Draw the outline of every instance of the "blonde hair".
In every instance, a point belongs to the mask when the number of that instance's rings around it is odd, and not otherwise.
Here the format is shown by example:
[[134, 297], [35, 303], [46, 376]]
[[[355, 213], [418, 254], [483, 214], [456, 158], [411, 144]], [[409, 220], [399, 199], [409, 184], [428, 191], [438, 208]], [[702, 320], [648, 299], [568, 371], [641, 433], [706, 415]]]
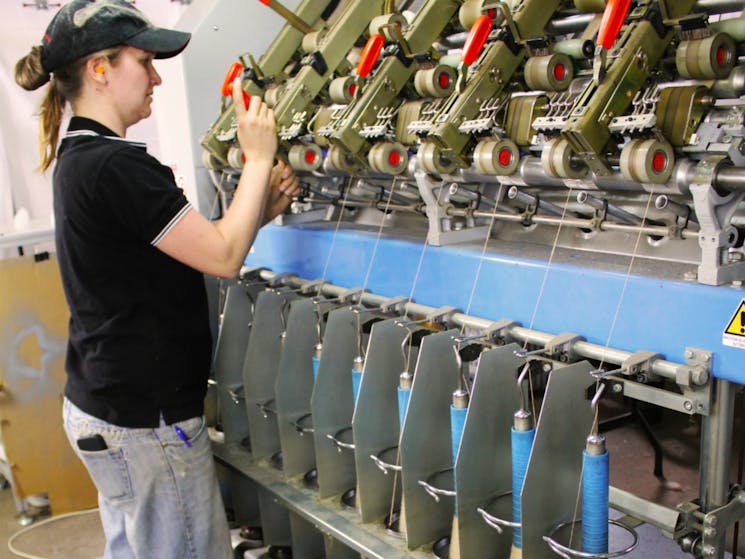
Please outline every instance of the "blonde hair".
[[42, 46], [34, 46], [29, 53], [17, 61], [15, 68], [15, 81], [26, 90], [35, 90], [48, 83], [47, 90], [40, 107], [38, 142], [40, 161], [39, 169], [43, 172], [49, 168], [55, 159], [61, 123], [67, 100], [72, 102], [79, 96], [82, 85], [82, 73], [88, 59], [92, 57], [105, 57], [113, 62], [122, 50], [121, 46], [108, 49], [89, 55], [55, 71], [53, 76], [42, 67]]

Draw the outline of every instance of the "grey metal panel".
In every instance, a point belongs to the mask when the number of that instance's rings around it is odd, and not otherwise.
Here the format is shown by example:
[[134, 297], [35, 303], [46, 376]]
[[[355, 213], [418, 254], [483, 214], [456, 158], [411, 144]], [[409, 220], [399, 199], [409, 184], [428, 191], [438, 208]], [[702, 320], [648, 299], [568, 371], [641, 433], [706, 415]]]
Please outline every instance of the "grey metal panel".
[[275, 499], [273, 494], [269, 490], [262, 486], [258, 486], [258, 493], [262, 525], [263, 540], [266, 545], [279, 546], [290, 546], [292, 543], [289, 514], [289, 510]]
[[523, 556], [533, 559], [555, 559], [555, 555], [543, 540], [559, 524], [573, 519], [579, 491], [582, 465], [582, 451], [594, 417], [585, 393], [594, 380], [590, 373], [593, 369], [588, 362], [581, 362], [562, 368], [556, 369], [550, 374], [542, 407], [536, 428], [535, 438], [525, 477], [521, 499]]
[[293, 559], [321, 559], [324, 555], [324, 539], [321, 533], [310, 523], [304, 518], [293, 511], [289, 511], [289, 515], [292, 544], [292, 553]]
[[244, 286], [239, 284], [228, 287], [222, 322], [217, 341], [214, 362], [215, 377], [217, 384], [221, 418], [226, 443], [241, 441], [248, 435], [248, 427], [243, 399], [236, 402], [231, 394], [241, 393], [243, 384], [242, 371], [245, 358], [253, 312], [253, 302], [250, 294]]
[[504, 347], [487, 350], [481, 354], [469, 405], [455, 471], [457, 492], [457, 504], [460, 533], [460, 557], [478, 557], [484, 559], [495, 559], [509, 556], [512, 537], [511, 530], [507, 529], [501, 535], [485, 523], [476, 509], [482, 507], [493, 516], [512, 521], [512, 500], [510, 495], [494, 500], [497, 496], [511, 491], [511, 430], [514, 412], [520, 407], [520, 394], [516, 382], [518, 369], [524, 361], [513, 354], [520, 346], [511, 344]]
[[311, 399], [311, 411], [313, 416], [316, 463], [318, 471], [319, 494], [323, 498], [337, 495], [354, 487], [356, 482], [354, 463], [354, 453], [350, 450], [340, 450], [327, 435], [334, 435], [345, 428], [350, 428], [354, 408], [351, 371], [356, 351], [356, 318], [350, 306], [331, 310], [328, 318], [318, 372]]
[[216, 458], [269, 490], [281, 504], [304, 517], [323, 533], [327, 534], [359, 552], [367, 559], [431, 559], [431, 553], [420, 550], [406, 551], [404, 541], [388, 533], [380, 526], [372, 524], [360, 525], [358, 513], [347, 509], [340, 508], [337, 499], [319, 499], [316, 492], [285, 480], [280, 472], [254, 460], [248, 452], [237, 444], [227, 445], [213, 442], [213, 448]]
[[292, 424], [310, 412], [310, 404], [314, 381], [312, 366], [312, 357], [317, 339], [315, 306], [312, 299], [302, 298], [293, 301], [288, 314], [286, 336], [281, 350], [275, 389], [280, 440], [283, 456], [283, 470], [288, 477], [305, 474], [315, 466], [315, 457], [312, 434], [299, 432]]
[[284, 327], [282, 315], [288, 295], [274, 290], [266, 290], [258, 295], [254, 311], [254, 322], [248, 344], [243, 370], [244, 388], [249, 429], [251, 440], [251, 450], [255, 458], [262, 459], [268, 458], [280, 450], [276, 413], [262, 411], [261, 406], [271, 409], [276, 409], [274, 390]]
[[[391, 447], [397, 447], [400, 433], [397, 392], [400, 373], [405, 369], [401, 345], [407, 334], [407, 329], [396, 325], [399, 319], [391, 319], [374, 324], [370, 336], [367, 354], [352, 424], [354, 434], [356, 466], [358, 485], [358, 504], [364, 523], [379, 520], [390, 513], [395, 477], [393, 471], [386, 474], [378, 468], [369, 456]], [[389, 460], [396, 457], [398, 451], [394, 450], [389, 453]]]
[[[427, 336], [423, 339], [415, 371], [409, 405], [400, 441], [403, 496], [406, 504], [404, 512], [409, 550], [450, 534], [454, 507], [452, 498], [444, 498], [437, 504], [418, 482], [425, 481], [439, 471], [452, 467], [451, 433], [450, 428], [450, 406], [453, 393], [457, 386], [458, 368], [453, 347], [453, 337], [458, 334], [456, 329]], [[448, 472], [432, 481], [443, 485], [442, 489], [452, 489], [453, 482], [452, 473]]]

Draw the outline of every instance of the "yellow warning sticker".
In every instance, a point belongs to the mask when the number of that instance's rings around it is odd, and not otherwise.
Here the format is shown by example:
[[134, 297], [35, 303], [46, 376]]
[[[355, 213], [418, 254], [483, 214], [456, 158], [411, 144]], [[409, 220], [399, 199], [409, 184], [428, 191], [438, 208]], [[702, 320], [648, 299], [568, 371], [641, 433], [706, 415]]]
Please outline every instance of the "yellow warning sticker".
[[723, 335], [723, 345], [745, 349], [745, 299], [743, 299], [736, 311], [731, 318], [724, 330]]

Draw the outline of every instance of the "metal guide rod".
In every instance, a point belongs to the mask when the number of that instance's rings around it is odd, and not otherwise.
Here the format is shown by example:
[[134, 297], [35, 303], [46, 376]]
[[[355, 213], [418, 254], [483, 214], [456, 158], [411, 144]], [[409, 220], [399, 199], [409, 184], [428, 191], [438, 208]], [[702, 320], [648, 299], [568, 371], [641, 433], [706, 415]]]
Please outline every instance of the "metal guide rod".
[[277, 0], [260, 0], [260, 2], [264, 4], [286, 20], [287, 22], [298, 30], [305, 34], [313, 32], [313, 28]]
[[[571, 349], [579, 356], [621, 366], [633, 353], [585, 341], [574, 341]], [[556, 335], [519, 326], [511, 326], [505, 331], [513, 338], [519, 341], [535, 345], [544, 346], [553, 339]], [[675, 380], [681, 375], [689, 375], [694, 371], [690, 366], [656, 358], [651, 365], [652, 372], [662, 377]], [[451, 324], [476, 330], [486, 331], [493, 325], [494, 321], [454, 311], [447, 319]], [[409, 301], [400, 306], [409, 314], [426, 317], [434, 314], [438, 309], [429, 306]], [[377, 307], [388, 306], [393, 298], [366, 292], [362, 292], [359, 301], [364, 304]], [[319, 290], [326, 296], [339, 297], [346, 292], [347, 288], [334, 285], [330, 283], [323, 283]], [[282, 281], [287, 285], [293, 287], [302, 287], [312, 280], [287, 275]], [[267, 269], [263, 269], [259, 272], [262, 279], [270, 281], [280, 274]]]

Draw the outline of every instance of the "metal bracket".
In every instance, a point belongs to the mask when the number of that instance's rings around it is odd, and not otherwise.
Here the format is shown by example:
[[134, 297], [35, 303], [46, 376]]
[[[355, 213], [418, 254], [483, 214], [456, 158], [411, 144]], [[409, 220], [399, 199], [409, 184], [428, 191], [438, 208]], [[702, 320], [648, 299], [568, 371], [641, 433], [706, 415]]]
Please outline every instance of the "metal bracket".
[[279, 287], [284, 286], [289, 284], [289, 278], [297, 278], [296, 275], [288, 272], [284, 272], [276, 275], [267, 282], [270, 287]]
[[514, 341], [516, 341], [509, 331], [514, 327], [521, 325], [517, 322], [509, 319], [501, 319], [492, 323], [486, 328], [483, 331], [485, 337], [490, 340], [497, 341], [501, 344], [505, 345]]
[[432, 312], [426, 316], [427, 321], [433, 323], [438, 323], [445, 324], [449, 321], [453, 314], [460, 311], [456, 307], [450, 306], [442, 306]]
[[357, 302], [359, 302], [361, 298], [362, 294], [366, 292], [365, 288], [358, 287], [356, 288], [350, 288], [341, 293], [338, 297], [338, 299], [341, 303], [345, 303], [349, 302], [354, 303], [356, 298]]
[[653, 375], [652, 368], [654, 361], [661, 358], [662, 354], [646, 350], [639, 350], [630, 355], [621, 365], [623, 374], [636, 376], [640, 382], [648, 381], [648, 377]]
[[322, 279], [318, 279], [306, 283], [300, 287], [300, 293], [304, 295], [314, 294], [312, 293], [320, 294], [323, 286], [328, 282]]
[[737, 521], [745, 517], [745, 492], [739, 487], [734, 487], [729, 502], [725, 505], [706, 514], [703, 520], [702, 543], [701, 549], [703, 557], [713, 557], [717, 549], [721, 549], [723, 545], [723, 539], [728, 528]]
[[702, 160], [696, 167], [693, 182], [689, 187], [692, 195], [696, 214], [700, 225], [699, 242], [701, 249], [701, 262], [698, 269], [698, 282], [715, 286], [745, 279], [745, 262], [728, 262], [728, 249], [733, 246], [737, 238], [737, 232], [731, 224], [731, 220], [739, 204], [745, 197], [745, 192], [731, 192], [724, 196], [716, 192], [713, 185], [717, 170], [724, 160], [720, 156]]
[[578, 358], [571, 346], [576, 342], [581, 341], [585, 341], [585, 338], [577, 334], [571, 333], [562, 333], [553, 337], [545, 344], [544, 351], [547, 355], [557, 359], [562, 362], [569, 362], [574, 361]]
[[405, 296], [396, 296], [398, 297], [391, 298], [380, 304], [380, 309], [382, 313], [389, 314], [403, 314], [405, 311], [405, 306], [410, 300], [410, 298]]
[[[426, 212], [428, 220], [428, 243], [434, 246], [445, 246], [463, 242], [484, 240], [489, 233], [489, 227], [485, 225], [476, 226], [474, 218], [468, 218], [464, 227], [460, 229], [453, 226], [453, 218], [448, 214], [449, 202], [449, 190], [445, 185], [445, 181], [435, 181], [424, 171], [418, 169], [415, 173], [416, 183], [420, 194], [426, 205]], [[439, 195], [434, 192], [439, 188]]]

